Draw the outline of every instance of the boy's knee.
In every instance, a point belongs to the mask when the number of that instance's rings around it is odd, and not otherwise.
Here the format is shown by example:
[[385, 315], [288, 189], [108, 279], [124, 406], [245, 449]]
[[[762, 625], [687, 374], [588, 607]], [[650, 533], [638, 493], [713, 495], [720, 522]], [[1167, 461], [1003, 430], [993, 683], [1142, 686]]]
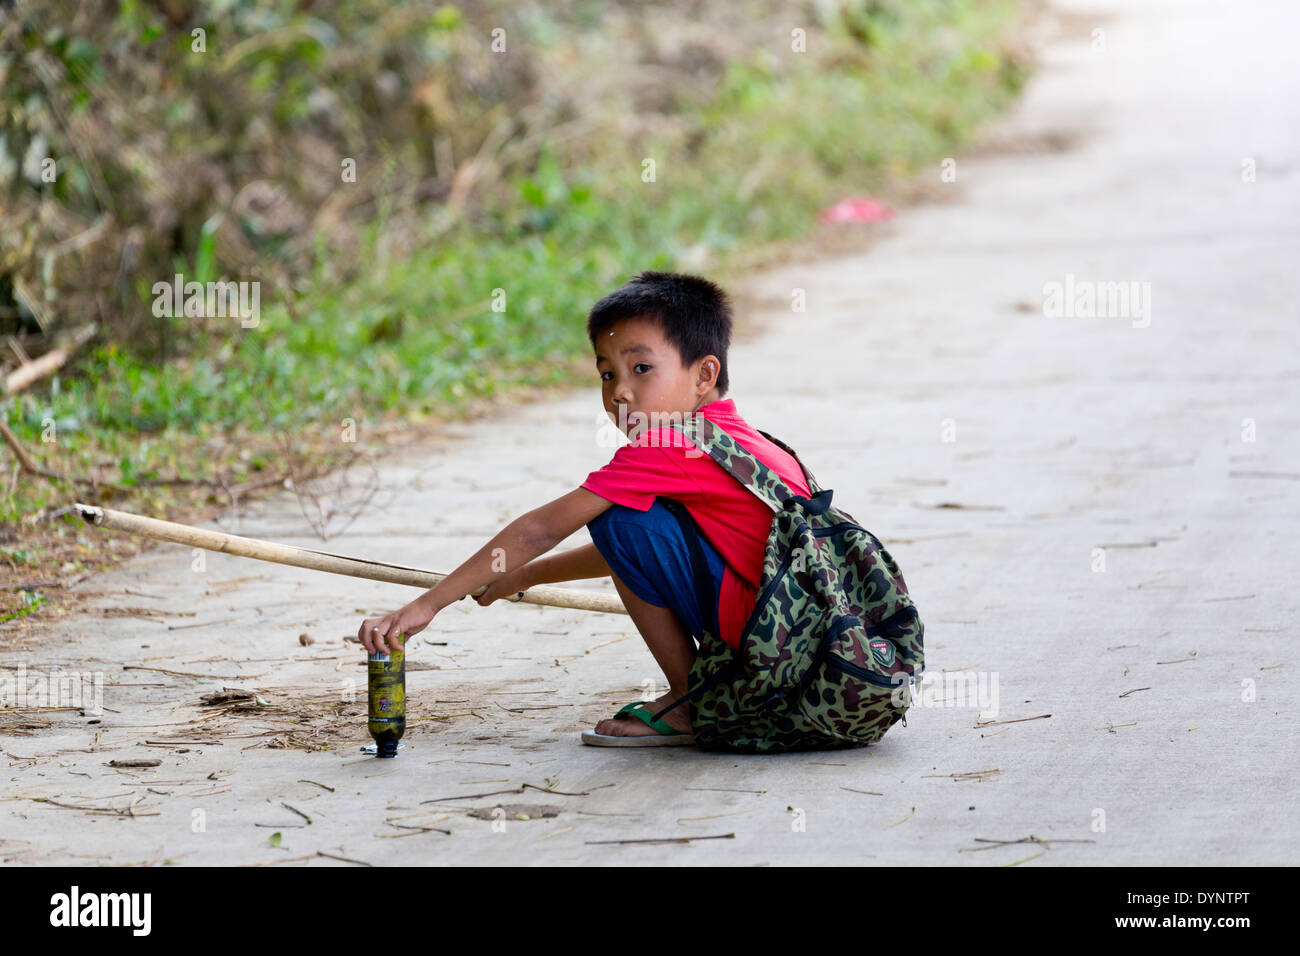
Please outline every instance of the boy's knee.
[[659, 547], [656, 540], [663, 536], [662, 516], [654, 511], [660, 507], [657, 502], [655, 506], [645, 511], [621, 505], [613, 505], [586, 525], [597, 549], [613, 569], [629, 566], [641, 567]]
[[617, 508], [622, 506], [613, 505], [588, 522], [586, 526], [594, 542], [599, 545], [603, 541], [608, 541], [611, 533], [610, 523], [611, 517]]
[[587, 528], [591, 538], [597, 549], [608, 562], [615, 547], [615, 516], [617, 511], [624, 506], [613, 505], [587, 523]]

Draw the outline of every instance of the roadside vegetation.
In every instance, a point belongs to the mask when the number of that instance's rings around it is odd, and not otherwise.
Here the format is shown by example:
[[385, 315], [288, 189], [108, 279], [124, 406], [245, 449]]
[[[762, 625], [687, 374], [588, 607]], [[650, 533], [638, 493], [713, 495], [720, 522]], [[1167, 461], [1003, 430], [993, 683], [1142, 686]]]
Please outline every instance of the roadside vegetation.
[[[1022, 0], [842, 0], [791, 7], [750, 2], [605, 5], [574, 0], [533, 6], [483, 0], [452, 5], [365, 0], [308, 3], [238, 0], [210, 3], [127, 1], [110, 5], [20, 4], [0, 22], [0, 336], [9, 370], [92, 322], [94, 334], [61, 370], [4, 399], [0, 419], [10, 431], [0, 467], [0, 620], [27, 620], [48, 613], [62, 587], [144, 544], [87, 529], [67, 506], [78, 500], [179, 520], [199, 520], [267, 490], [293, 486], [325, 533], [331, 518], [311, 482], [346, 473], [441, 422], [540, 390], [596, 384], [583, 323], [591, 303], [640, 269], [700, 271], [726, 282], [814, 230], [818, 212], [848, 194], [897, 199], [908, 180], [956, 151], [1016, 96], [1031, 66], [1017, 39], [1032, 6]], [[157, 315], [155, 285], [180, 273], [186, 281], [257, 281], [261, 296], [255, 324], [230, 316]]]

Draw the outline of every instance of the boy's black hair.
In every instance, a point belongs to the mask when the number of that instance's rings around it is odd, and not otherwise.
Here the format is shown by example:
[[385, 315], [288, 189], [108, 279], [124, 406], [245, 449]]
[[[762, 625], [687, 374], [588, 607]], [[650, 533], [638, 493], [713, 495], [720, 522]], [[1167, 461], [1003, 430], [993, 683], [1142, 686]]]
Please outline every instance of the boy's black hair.
[[710, 281], [697, 276], [655, 271], [642, 271], [620, 288], [601, 299], [591, 309], [588, 320], [588, 333], [594, 350], [597, 337], [621, 320], [643, 318], [658, 322], [666, 340], [676, 348], [685, 368], [705, 355], [716, 355], [720, 363], [716, 386], [719, 396], [725, 395], [729, 386], [727, 351], [732, 332], [732, 306], [727, 293]]

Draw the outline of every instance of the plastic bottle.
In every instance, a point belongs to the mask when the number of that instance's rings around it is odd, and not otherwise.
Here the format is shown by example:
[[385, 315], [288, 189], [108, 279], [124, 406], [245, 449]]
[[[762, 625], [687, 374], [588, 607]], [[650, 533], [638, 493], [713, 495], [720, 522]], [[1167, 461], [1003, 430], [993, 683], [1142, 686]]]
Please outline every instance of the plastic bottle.
[[369, 708], [368, 731], [376, 743], [376, 757], [396, 757], [398, 744], [405, 730], [405, 684], [404, 647], [397, 647], [391, 654], [375, 653], [368, 656], [368, 678]]

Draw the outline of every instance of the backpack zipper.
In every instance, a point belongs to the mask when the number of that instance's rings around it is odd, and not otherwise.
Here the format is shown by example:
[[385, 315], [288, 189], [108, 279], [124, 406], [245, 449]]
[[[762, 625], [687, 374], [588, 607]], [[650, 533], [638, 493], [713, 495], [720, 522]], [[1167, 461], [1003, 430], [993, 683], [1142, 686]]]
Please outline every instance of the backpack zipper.
[[837, 655], [826, 653], [827, 663], [841, 670], [861, 679], [880, 686], [892, 687], [901, 686], [901, 682], [896, 684], [892, 679], [884, 678], [872, 672], [866, 670]]
[[[774, 575], [756, 599], [755, 605], [742, 630], [742, 635], [749, 631], [770, 598], [775, 589], [788, 570], [793, 558], [793, 550], [783, 558]], [[814, 537], [824, 537], [841, 531], [847, 528], [853, 528], [868, 534], [867, 530], [851, 522], [841, 522], [829, 527], [809, 529]]]
[[[829, 649], [831, 643], [842, 631], [855, 624], [863, 626], [862, 620], [855, 615], [842, 615], [823, 640], [820, 657], [824, 658], [826, 663], [844, 672], [878, 686], [893, 688], [901, 684], [889, 677], [884, 677], [859, 666], [837, 654], [831, 653]], [[814, 670], [819, 661], [814, 660], [810, 667], [810, 673]], [[868, 636], [872, 629], [867, 629]], [[904, 677], [911, 677], [904, 672]]]

